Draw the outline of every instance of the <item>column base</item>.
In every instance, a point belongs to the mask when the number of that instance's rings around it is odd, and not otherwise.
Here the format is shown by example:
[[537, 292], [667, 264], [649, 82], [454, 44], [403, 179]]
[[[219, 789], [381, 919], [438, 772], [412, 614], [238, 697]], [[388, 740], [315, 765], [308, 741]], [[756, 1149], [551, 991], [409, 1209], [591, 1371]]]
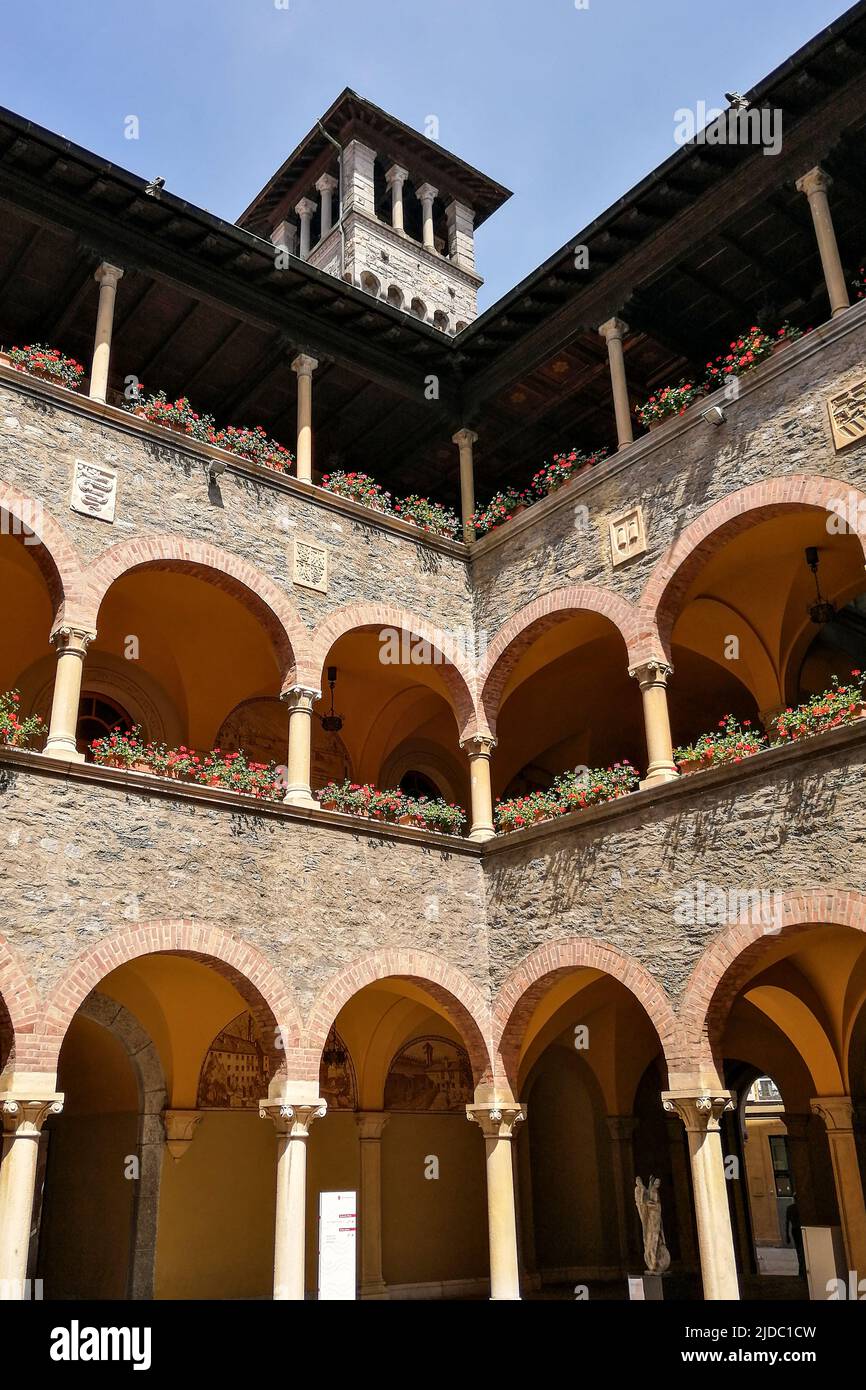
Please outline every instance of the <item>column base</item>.
[[84, 763], [86, 759], [84, 754], [78, 751], [75, 745], [65, 740], [59, 740], [53, 741], [49, 738], [43, 751], [44, 755], [71, 762]]
[[845, 305], [841, 305], [831, 310], [831, 318], [835, 318], [846, 312], [851, 307], [849, 303]]
[[650, 764], [647, 771], [647, 775], [639, 784], [641, 790], [665, 783], [679, 780], [680, 774], [674, 763], [662, 763], [658, 764]]
[[321, 804], [314, 799], [309, 788], [289, 788], [286, 793], [283, 799], [283, 804], [308, 809], [321, 809]]
[[471, 842], [480, 843], [488, 841], [496, 837], [496, 832], [493, 827], [483, 826], [471, 828], [468, 838]]
[[371, 1300], [389, 1300], [390, 1296], [387, 1286], [384, 1281], [376, 1281], [363, 1284], [361, 1284], [359, 1290], [359, 1299], [366, 1301]]

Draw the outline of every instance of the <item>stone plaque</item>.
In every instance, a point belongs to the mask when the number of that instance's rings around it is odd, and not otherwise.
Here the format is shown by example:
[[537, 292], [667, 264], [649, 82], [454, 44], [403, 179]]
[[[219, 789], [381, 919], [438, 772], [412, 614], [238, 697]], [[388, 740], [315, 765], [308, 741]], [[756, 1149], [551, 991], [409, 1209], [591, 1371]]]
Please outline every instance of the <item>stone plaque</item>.
[[835, 449], [839, 451], [862, 440], [866, 435], [866, 377], [853, 386], [828, 398], [828, 408]]
[[614, 517], [610, 522], [610, 542], [612, 563], [614, 567], [638, 555], [645, 553], [647, 546], [642, 508], [638, 505]]
[[113, 468], [95, 464], [79, 459], [75, 459], [70, 507], [76, 512], [112, 523], [114, 519], [117, 487], [117, 473]]
[[327, 592], [328, 584], [328, 551], [322, 546], [296, 538], [293, 549], [293, 583], [322, 592]]

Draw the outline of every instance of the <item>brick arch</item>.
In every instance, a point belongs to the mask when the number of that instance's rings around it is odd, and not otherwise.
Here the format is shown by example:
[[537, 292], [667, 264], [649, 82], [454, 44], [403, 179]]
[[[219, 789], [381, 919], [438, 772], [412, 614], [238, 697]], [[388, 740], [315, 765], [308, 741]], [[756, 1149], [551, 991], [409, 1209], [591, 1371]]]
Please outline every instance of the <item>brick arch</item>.
[[354, 962], [330, 980], [320, 992], [309, 1013], [304, 1032], [304, 1054], [309, 1061], [310, 1071], [307, 1079], [318, 1080], [320, 1059], [329, 1031], [341, 1009], [366, 986], [388, 978], [406, 979], [416, 983], [444, 1008], [460, 1033], [469, 1054], [476, 1086], [492, 1078], [491, 1059], [487, 1038], [489, 1027], [489, 1009], [484, 994], [460, 971], [439, 957], [414, 949], [384, 948]]
[[87, 588], [86, 611], [88, 625], [96, 629], [99, 609], [112, 584], [127, 573], [146, 568], [189, 573], [232, 595], [246, 606], [266, 630], [279, 660], [284, 690], [294, 683], [298, 666], [305, 662], [309, 634], [296, 609], [285, 592], [246, 560], [207, 543], [177, 535], [155, 535], [120, 542], [98, 557], [87, 569], [84, 576]]
[[625, 665], [632, 662], [632, 652], [638, 641], [637, 613], [633, 605], [617, 594], [594, 585], [578, 585], [552, 591], [534, 600], [516, 613], [499, 629], [489, 647], [478, 677], [479, 713], [487, 731], [494, 732], [502, 692], [510, 675], [520, 658], [538, 637], [558, 623], [583, 612], [598, 614], [609, 621], [622, 637], [626, 650]]
[[656, 1031], [665, 1060], [670, 1063], [677, 1025], [673, 1009], [664, 988], [641, 963], [608, 944], [585, 937], [572, 937], [551, 942], [539, 947], [519, 962], [504, 982], [494, 1002], [492, 1012], [496, 1070], [506, 1076], [513, 1090], [518, 1084], [517, 1070], [520, 1047], [524, 1033], [535, 1008], [557, 978], [581, 967], [599, 970], [622, 984], [644, 1010]]
[[41, 1010], [39, 996], [34, 982], [22, 965], [13, 949], [5, 939], [0, 936], [0, 1069], [27, 1071], [39, 1069], [33, 1065], [35, 1053], [34, 1036]]
[[[697, 574], [710, 557], [736, 536], [763, 521], [786, 512], [815, 509], [846, 516], [834, 503], [849, 497], [866, 511], [866, 495], [847, 483], [831, 478], [795, 474], [755, 483], [729, 495], [710, 507], [685, 528], [662, 556], [646, 583], [638, 608], [643, 644], [638, 661], [660, 656], [670, 659], [671, 634], [685, 594]], [[860, 534], [860, 539], [866, 556], [866, 534]]]
[[81, 559], [76, 548], [64, 529], [44, 506], [41, 499], [33, 497], [4, 482], [0, 482], [0, 510], [12, 519], [11, 534], [26, 548], [38, 565], [47, 585], [53, 608], [53, 629], [66, 622], [80, 621], [79, 614], [85, 589]]
[[476, 730], [476, 710], [473, 692], [474, 686], [469, 655], [456, 656], [443, 639], [448, 634], [423, 618], [395, 605], [383, 604], [353, 603], [333, 612], [319, 624], [312, 636], [310, 663], [302, 679], [316, 688], [321, 688], [324, 669], [330, 649], [339, 638], [353, 631], [394, 629], [427, 642], [435, 654], [441, 658], [440, 671], [463, 739]]
[[866, 933], [866, 895], [854, 890], [828, 889], [810, 889], [799, 892], [788, 892], [781, 895], [780, 912], [781, 932], [770, 935], [762, 922], [730, 925], [722, 930], [707, 947], [692, 970], [681, 1000], [673, 1067], [691, 1072], [720, 1066], [719, 1048], [725, 1024], [737, 995], [754, 970], [769, 941], [805, 932], [816, 926], [842, 926]]
[[201, 924], [185, 919], [166, 919], [125, 927], [94, 943], [73, 961], [46, 997], [35, 1039], [40, 1071], [54, 1071], [65, 1034], [80, 1005], [108, 974], [130, 960], [157, 953], [181, 955], [200, 961], [227, 979], [244, 999], [254, 1017], [277, 1075], [292, 1070], [300, 1040], [300, 1017], [295, 1001], [276, 968], [257, 948], [212, 925]]

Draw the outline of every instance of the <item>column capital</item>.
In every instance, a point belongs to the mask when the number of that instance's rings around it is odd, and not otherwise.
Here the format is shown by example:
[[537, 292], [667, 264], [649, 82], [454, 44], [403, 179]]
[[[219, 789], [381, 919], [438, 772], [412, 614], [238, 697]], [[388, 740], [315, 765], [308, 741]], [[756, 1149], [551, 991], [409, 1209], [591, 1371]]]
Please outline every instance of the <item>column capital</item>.
[[335, 191], [338, 186], [338, 182], [337, 178], [330, 174], [325, 173], [315, 182], [315, 188], [320, 194]]
[[632, 1140], [639, 1123], [638, 1119], [632, 1115], [606, 1115], [605, 1121], [611, 1138], [622, 1142]]
[[416, 189], [416, 195], [422, 203], [432, 203], [439, 194], [439, 190], [430, 184], [425, 182]]
[[460, 448], [471, 447], [477, 442], [479, 437], [477, 433], [468, 428], [461, 428], [452, 437], [452, 442]]
[[699, 1092], [662, 1092], [662, 1104], [665, 1111], [670, 1114], [677, 1114], [682, 1121], [687, 1132], [703, 1134], [709, 1131], [719, 1131], [722, 1114], [735, 1109], [735, 1097], [730, 1091], [718, 1089]]
[[625, 335], [629, 332], [629, 325], [622, 319], [614, 316], [599, 326], [598, 329], [599, 334], [608, 342], [612, 339], [621, 341]]
[[304, 196], [295, 206], [294, 210], [302, 220], [311, 218], [315, 213], [317, 209], [317, 205], [315, 201]]
[[293, 360], [291, 365], [292, 370], [300, 377], [305, 376], [310, 378], [319, 364], [318, 360], [310, 355], [303, 353], [299, 353]]
[[641, 689], [651, 686], [666, 686], [668, 678], [673, 674], [674, 668], [670, 662], [659, 658], [654, 658], [629, 668], [629, 676], [638, 681]]
[[358, 1128], [360, 1141], [379, 1141], [390, 1118], [389, 1112], [356, 1112], [355, 1121]]
[[477, 1104], [473, 1103], [466, 1106], [467, 1119], [479, 1125], [486, 1139], [511, 1139], [517, 1125], [526, 1118], [527, 1108], [525, 1104], [511, 1103], [495, 1103]]
[[36, 1099], [10, 1092], [0, 1094], [0, 1113], [4, 1135], [19, 1138], [38, 1138], [45, 1120], [51, 1115], [59, 1114], [63, 1111], [64, 1095], [58, 1092]]
[[816, 165], [795, 181], [797, 190], [808, 197], [817, 192], [826, 192], [832, 183], [832, 179], [821, 166]]
[[101, 285], [108, 285], [113, 288], [116, 288], [119, 281], [124, 276], [124, 270], [121, 268], [108, 262], [102, 262], [97, 268], [94, 274], [94, 279]]
[[489, 758], [497, 745], [497, 740], [492, 734], [477, 733], [460, 741], [460, 747], [466, 751], [469, 757], [484, 757]]
[[409, 171], [396, 163], [389, 167], [385, 174], [386, 185], [390, 186], [395, 183], [403, 184], [409, 178]]
[[195, 1132], [203, 1117], [202, 1113], [196, 1110], [166, 1109], [162, 1115], [166, 1138], [166, 1147], [173, 1161], [178, 1162], [188, 1150], [193, 1140]]
[[52, 632], [49, 639], [51, 643], [59, 653], [63, 651], [73, 651], [80, 654], [85, 655], [90, 644], [96, 637], [96, 631], [88, 628], [74, 626], [70, 624], [63, 624]]
[[280, 697], [288, 706], [290, 711], [301, 710], [311, 712], [314, 704], [321, 699], [321, 689], [299, 685], [294, 685], [282, 691]]
[[853, 1132], [853, 1103], [851, 1097], [843, 1095], [842, 1096], [820, 1097], [810, 1098], [810, 1105], [812, 1112], [823, 1119], [828, 1133]]
[[271, 1119], [278, 1133], [294, 1139], [306, 1139], [313, 1122], [317, 1119], [324, 1118], [327, 1112], [327, 1102], [321, 1097], [311, 1103], [290, 1102], [287, 1098], [264, 1098], [259, 1103], [259, 1117]]

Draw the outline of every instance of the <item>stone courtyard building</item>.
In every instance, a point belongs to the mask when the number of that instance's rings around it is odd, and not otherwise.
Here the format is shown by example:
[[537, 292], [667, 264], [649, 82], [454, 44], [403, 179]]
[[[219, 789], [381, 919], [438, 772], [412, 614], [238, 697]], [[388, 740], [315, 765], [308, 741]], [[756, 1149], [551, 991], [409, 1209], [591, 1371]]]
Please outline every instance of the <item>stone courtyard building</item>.
[[[785, 1231], [792, 1200], [804, 1229], [834, 1228], [843, 1269], [866, 1271], [866, 834], [862, 807], [866, 728], [856, 700], [831, 719], [815, 696], [866, 668], [866, 305], [861, 301], [866, 223], [866, 5], [859, 4], [748, 94], [752, 107], [783, 114], [782, 149], [698, 139], [686, 145], [480, 316], [474, 233], [509, 195], [504, 187], [347, 89], [233, 225], [7, 111], [0, 112], [0, 576], [5, 597], [0, 692], [21, 692], [0, 748], [0, 1092], [5, 1136], [0, 1183], [0, 1292], [16, 1299], [40, 1278], [47, 1298], [302, 1298], [316, 1293], [319, 1193], [357, 1192], [360, 1298], [536, 1297], [574, 1285], [621, 1296], [644, 1265], [634, 1179], [659, 1176], [672, 1285], [696, 1300], [807, 1293]], [[282, 471], [143, 406], [160, 389], [226, 426], [257, 425], [296, 455]], [[328, 784], [368, 785], [464, 807], [467, 829], [357, 814], [365, 802], [319, 795]], [[804, 733], [688, 774], [687, 748], [733, 715], [746, 743], [803, 704]], [[333, 483], [361, 471], [398, 499], [423, 493], [460, 514], [454, 535], [436, 534]], [[544, 798], [570, 769], [611, 770], [629, 759], [640, 787], [553, 814]], [[480, 514], [494, 491], [526, 488], [547, 459], [574, 451], [585, 461], [568, 481], [494, 526]], [[279, 793], [257, 798], [227, 774], [186, 774], [214, 750], [281, 767]], [[666, 386], [699, 381], [720, 354], [720, 385], [644, 429], [634, 409]], [[79, 390], [63, 384], [15, 349], [42, 343], [85, 365]], [[793, 324], [758, 364], [730, 362], [730, 341]], [[139, 757], [95, 757], [92, 742], [141, 730]], [[25, 747], [14, 721], [37, 716], [46, 730]], [[517, 824], [494, 808], [525, 797]]]

